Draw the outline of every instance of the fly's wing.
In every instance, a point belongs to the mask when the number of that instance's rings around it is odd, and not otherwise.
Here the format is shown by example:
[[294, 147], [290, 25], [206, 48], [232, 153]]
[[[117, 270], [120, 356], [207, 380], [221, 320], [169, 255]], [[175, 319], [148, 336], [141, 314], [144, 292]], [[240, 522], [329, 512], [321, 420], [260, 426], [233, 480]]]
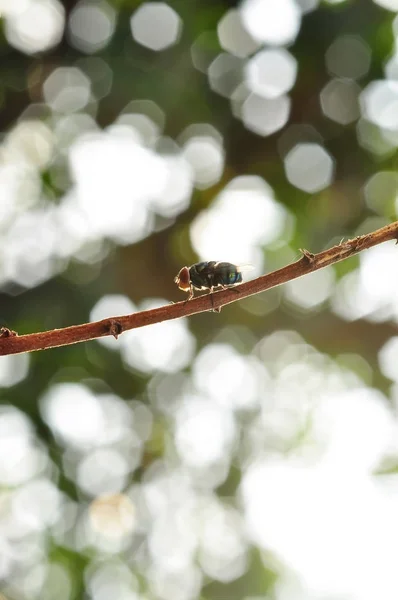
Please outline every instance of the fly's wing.
[[242, 273], [246, 273], [254, 269], [254, 266], [250, 264], [243, 264], [241, 265], [237, 265], [237, 268], [238, 272]]
[[237, 265], [232, 263], [226, 262], [216, 262], [212, 261], [211, 263], [205, 263], [207, 264], [216, 265], [217, 268], [229, 268], [233, 267], [235, 269], [239, 272], [244, 272], [249, 271], [254, 269], [254, 266], [251, 264], [239, 264]]

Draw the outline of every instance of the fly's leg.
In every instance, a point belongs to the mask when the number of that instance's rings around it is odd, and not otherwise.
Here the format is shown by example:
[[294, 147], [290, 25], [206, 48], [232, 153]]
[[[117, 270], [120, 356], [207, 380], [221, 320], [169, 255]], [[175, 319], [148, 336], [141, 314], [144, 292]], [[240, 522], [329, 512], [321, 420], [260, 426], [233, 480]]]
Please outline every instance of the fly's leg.
[[214, 286], [211, 286], [210, 289], [211, 302], [212, 306], [212, 310], [214, 313], [214, 297], [213, 299]]
[[194, 298], [194, 292], [192, 284], [190, 286], [190, 290], [189, 297], [185, 300], [184, 305], [189, 301]]
[[[219, 284], [222, 290], [232, 290], [238, 293], [240, 293], [240, 290], [235, 287], [222, 285], [223, 284]], [[220, 313], [222, 307], [214, 308], [214, 301], [212, 296], [212, 300], [213, 312], [217, 312]], [[213, 293], [213, 289], [214, 289], [212, 286], [210, 294], [211, 293]]]
[[214, 300], [213, 296], [214, 290], [214, 286], [211, 286], [210, 291], [211, 300], [212, 308], [212, 312], [220, 313], [221, 311], [221, 306], [216, 308], [214, 308]]

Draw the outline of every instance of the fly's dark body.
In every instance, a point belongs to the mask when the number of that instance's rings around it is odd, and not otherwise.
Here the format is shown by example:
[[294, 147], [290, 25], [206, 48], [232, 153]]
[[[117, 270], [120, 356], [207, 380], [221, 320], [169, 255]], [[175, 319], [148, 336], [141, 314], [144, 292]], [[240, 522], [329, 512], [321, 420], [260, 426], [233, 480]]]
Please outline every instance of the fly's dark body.
[[194, 264], [189, 268], [190, 278], [193, 287], [197, 289], [211, 289], [218, 286], [225, 287], [242, 282], [242, 275], [237, 266], [227, 262], [209, 261], [211, 262], [203, 262]]
[[175, 278], [175, 281], [180, 289], [189, 292], [189, 296], [188, 300], [192, 299], [194, 295], [194, 288], [200, 290], [209, 290], [213, 292], [215, 288], [220, 287], [224, 289], [242, 282], [242, 274], [239, 266], [227, 262], [210, 261], [197, 263], [189, 267], [183, 267]]

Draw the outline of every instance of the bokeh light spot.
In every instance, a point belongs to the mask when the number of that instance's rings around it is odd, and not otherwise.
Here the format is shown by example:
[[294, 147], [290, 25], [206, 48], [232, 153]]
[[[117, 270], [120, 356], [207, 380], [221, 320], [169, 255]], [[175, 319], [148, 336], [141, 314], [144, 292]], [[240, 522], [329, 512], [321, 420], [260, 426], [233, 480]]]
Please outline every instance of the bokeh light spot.
[[258, 44], [247, 31], [243, 25], [241, 13], [235, 9], [229, 9], [218, 23], [217, 30], [220, 44], [224, 50], [241, 58], [244, 58], [253, 53], [258, 48]]
[[[141, 328], [124, 334], [120, 340], [122, 344], [122, 357], [126, 364], [145, 373], [150, 373], [156, 370], [172, 373], [179, 371], [189, 364], [195, 351], [195, 339], [188, 329], [187, 321], [167, 321], [145, 328]], [[148, 299], [139, 310], [147, 310], [168, 304], [165, 299]]]
[[40, 449], [34, 438], [33, 431], [33, 426], [25, 414], [13, 407], [3, 405], [0, 410], [0, 450], [2, 458], [0, 465], [0, 483], [4, 486], [17, 486], [27, 481], [36, 476], [48, 466], [48, 460], [45, 451]]
[[226, 451], [230, 448], [235, 436], [235, 425], [234, 420], [230, 412], [218, 406], [212, 401], [198, 397], [187, 397], [177, 416], [176, 427], [176, 446], [182, 460], [188, 465], [202, 467], [222, 460]]
[[15, 514], [20, 521], [26, 523], [27, 527], [33, 531], [47, 527], [53, 524], [57, 519], [59, 515], [61, 496], [57, 487], [50, 481], [46, 479], [36, 479], [26, 484], [18, 490], [14, 498], [13, 507]]
[[284, 95], [277, 98], [268, 99], [252, 92], [248, 98], [244, 101], [241, 112], [242, 121], [247, 128], [257, 134], [263, 136], [267, 136], [272, 134], [284, 127], [288, 120], [290, 112], [290, 98]]
[[320, 307], [330, 296], [333, 290], [335, 278], [333, 268], [329, 267], [309, 274], [307, 276], [287, 282], [285, 289], [285, 298], [291, 303], [303, 310], [310, 311]]
[[6, 141], [6, 152], [10, 154], [15, 160], [25, 162], [33, 167], [44, 168], [49, 164], [53, 156], [55, 140], [51, 129], [44, 123], [38, 120], [23, 120], [16, 125], [7, 136]]
[[134, 130], [125, 125], [122, 131], [114, 130], [80, 138], [73, 145], [69, 155], [72, 177], [76, 183], [75, 192], [75, 202], [85, 216], [93, 234], [106, 235], [113, 237], [121, 243], [131, 243], [145, 237], [151, 230], [150, 200], [161, 195], [167, 182], [168, 173], [166, 165], [160, 156], [153, 151], [141, 145], [137, 140]]
[[222, 143], [221, 136], [216, 137], [206, 134], [205, 130], [201, 134], [199, 125], [198, 130], [196, 134], [185, 136], [188, 137], [183, 147], [183, 156], [191, 166], [193, 171], [195, 185], [200, 189], [205, 189], [218, 182], [221, 177], [224, 166], [224, 151]]
[[[200, 352], [195, 361], [193, 373], [193, 378], [197, 389], [213, 398], [214, 402], [219, 404], [225, 408], [247, 410], [253, 409], [259, 401], [259, 388], [258, 383], [260, 371], [255, 361], [241, 356], [228, 345], [210, 344]], [[233, 377], [228, 376], [233, 373]]]
[[398, 82], [387, 80], [380, 80], [376, 81], [372, 81], [363, 91], [360, 96], [361, 107], [363, 116], [376, 125], [380, 127], [396, 131], [398, 130]]
[[131, 18], [131, 29], [133, 37], [138, 43], [154, 51], [161, 51], [176, 43], [180, 37], [182, 24], [179, 16], [169, 5], [163, 2], [144, 2], [135, 12]]
[[384, 8], [391, 11], [398, 11], [398, 0], [374, 0], [375, 3]]
[[398, 337], [394, 336], [389, 339], [383, 346], [379, 352], [379, 360], [380, 368], [383, 374], [387, 377], [395, 382], [398, 382]]
[[338, 77], [352, 79], [359, 79], [367, 74], [370, 68], [371, 56], [371, 50], [364, 40], [360, 37], [348, 35], [342, 35], [333, 41], [329, 47], [325, 55], [326, 65], [330, 73]]
[[209, 502], [198, 515], [200, 526], [200, 541], [199, 557], [200, 563], [206, 575], [218, 581], [226, 583], [237, 579], [247, 571], [247, 546], [241, 516], [231, 508], [215, 502]]
[[282, 48], [278, 49], [269, 49], [260, 51], [247, 63], [246, 72], [246, 77], [248, 86], [253, 92], [257, 93], [266, 98], [276, 98], [289, 91], [293, 86], [295, 82], [297, 73], [297, 64], [295, 58], [286, 50]]
[[44, 83], [43, 88], [44, 97], [49, 106], [55, 111], [60, 112], [76, 112], [86, 106], [90, 99], [91, 87], [90, 79], [79, 69], [75, 67], [59, 67], [51, 73]]
[[29, 354], [25, 354], [11, 355], [3, 356], [0, 361], [0, 387], [10, 387], [22, 381], [28, 375], [29, 367]]
[[365, 199], [368, 206], [379, 215], [389, 215], [397, 211], [396, 201], [398, 196], [398, 174], [394, 171], [381, 171], [371, 176], [365, 185], [363, 190]]
[[102, 535], [117, 538], [128, 535], [133, 532], [136, 524], [136, 511], [134, 505], [128, 496], [121, 494], [114, 494], [110, 495], [105, 495], [97, 497], [91, 504], [89, 508], [89, 516], [93, 529]]
[[61, 40], [63, 34], [65, 15], [65, 11], [63, 5], [57, 0], [28, 0], [22, 10], [17, 10], [9, 15], [5, 24], [5, 31], [8, 42], [17, 49], [27, 54], [46, 51], [58, 44]]
[[243, 69], [245, 62], [243, 59], [233, 55], [225, 53], [221, 53], [212, 61], [208, 68], [209, 83], [212, 90], [225, 97], [229, 98], [243, 79]]
[[247, 177], [237, 178], [230, 182], [218, 196], [211, 207], [207, 210], [201, 212], [192, 223], [190, 233], [194, 249], [202, 260], [226, 260], [236, 264], [249, 263], [254, 265], [255, 269], [254, 273], [249, 273], [255, 276], [256, 269], [260, 273], [263, 266], [263, 253], [258, 251], [259, 246], [271, 243], [279, 238], [283, 231], [286, 224], [287, 216], [286, 209], [275, 200], [272, 189], [265, 181], [258, 177]]
[[82, 0], [74, 6], [69, 18], [69, 39], [72, 46], [86, 53], [93, 53], [107, 46], [115, 30], [116, 18], [116, 13], [113, 7], [104, 0], [93, 2], [90, 0]]
[[[395, 261], [395, 247], [392, 242], [369, 249], [366, 253], [360, 254], [360, 268], [347, 274], [337, 283], [333, 301], [333, 310], [345, 319], [350, 320], [361, 318], [366, 318], [372, 321], [378, 322], [393, 318], [396, 322], [398, 318], [398, 285], [395, 280], [390, 274], [394, 270]], [[379, 268], [381, 263], [384, 268]]]
[[369, 121], [365, 118], [360, 118], [357, 123], [356, 129], [357, 131], [357, 137], [359, 145], [377, 157], [383, 158], [394, 152], [394, 145], [389, 142], [385, 135], [385, 131], [381, 130], [377, 125]]
[[284, 162], [287, 179], [293, 185], [300, 189], [309, 193], [315, 193], [325, 188], [330, 185], [333, 179], [334, 165], [333, 160], [326, 150], [317, 144], [303, 143], [305, 144], [297, 144], [286, 156]]
[[95, 450], [84, 457], [78, 466], [77, 473], [77, 482], [80, 488], [88, 495], [95, 495], [110, 494], [120, 492], [124, 488], [133, 465], [128, 463], [127, 458], [115, 449], [111, 448], [103, 448]]
[[77, 448], [101, 444], [101, 436], [104, 426], [104, 415], [98, 401], [88, 388], [78, 384], [65, 384], [54, 385], [43, 397], [40, 404], [43, 418], [60, 442]]
[[360, 87], [353, 81], [342, 79], [334, 79], [327, 84], [321, 92], [320, 97], [322, 109], [325, 115], [334, 121], [343, 125], [346, 125], [356, 120], [359, 116], [359, 108], [358, 97], [360, 93]]
[[303, 13], [308, 13], [314, 10], [319, 6], [320, 0], [296, 0], [297, 3]]
[[295, 1], [293, 0], [244, 0], [241, 6], [241, 11], [243, 22], [249, 33], [259, 42], [274, 45], [281, 45], [293, 42], [297, 35], [301, 24], [301, 13]]

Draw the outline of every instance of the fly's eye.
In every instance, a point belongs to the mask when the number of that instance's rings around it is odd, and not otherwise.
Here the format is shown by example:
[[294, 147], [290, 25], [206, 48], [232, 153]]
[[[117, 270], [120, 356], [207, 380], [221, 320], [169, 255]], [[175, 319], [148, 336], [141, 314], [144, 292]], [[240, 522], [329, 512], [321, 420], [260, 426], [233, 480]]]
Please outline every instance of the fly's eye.
[[229, 281], [233, 283], [234, 282], [236, 277], [235, 273], [231, 272], [232, 273], [229, 273], [228, 277]]

